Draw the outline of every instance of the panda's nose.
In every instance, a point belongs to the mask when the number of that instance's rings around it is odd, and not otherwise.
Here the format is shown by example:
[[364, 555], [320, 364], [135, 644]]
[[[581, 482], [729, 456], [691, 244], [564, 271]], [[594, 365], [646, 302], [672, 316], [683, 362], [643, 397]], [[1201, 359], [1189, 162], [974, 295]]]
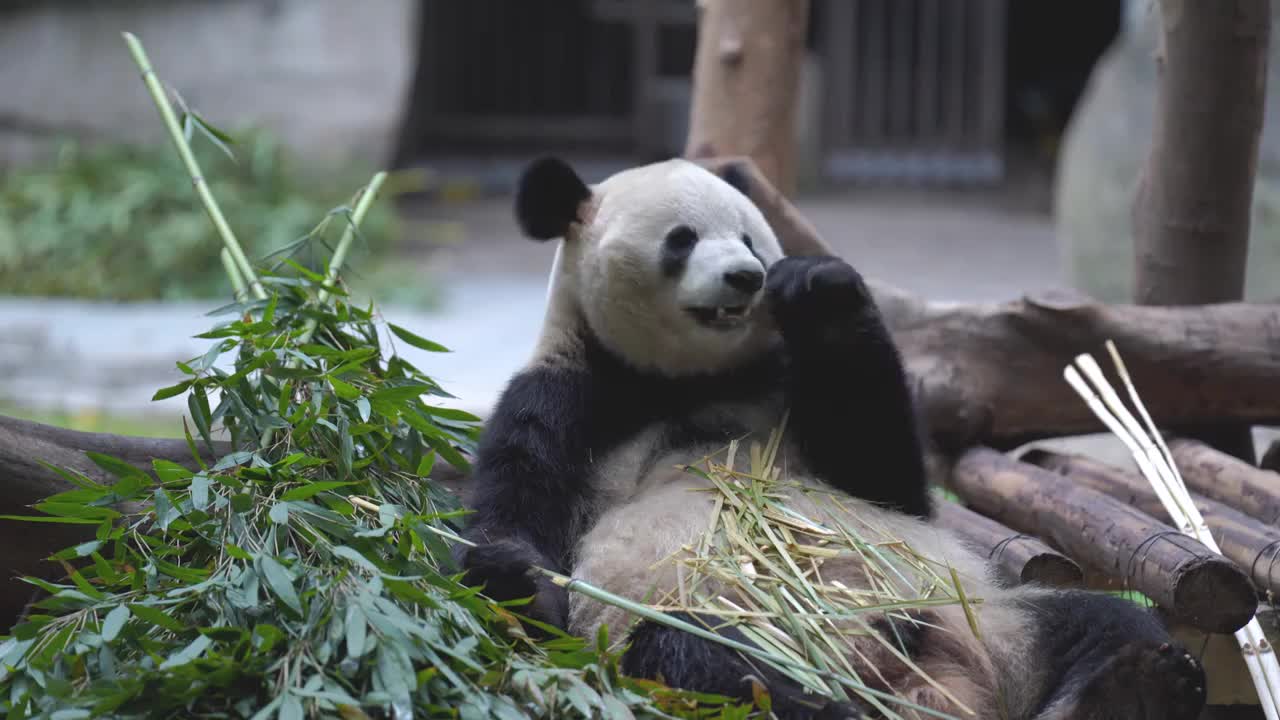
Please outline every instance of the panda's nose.
[[747, 294], [752, 294], [759, 290], [763, 285], [764, 281], [764, 273], [758, 270], [738, 270], [736, 271], [728, 272], [724, 274], [724, 279], [727, 284], [734, 289]]

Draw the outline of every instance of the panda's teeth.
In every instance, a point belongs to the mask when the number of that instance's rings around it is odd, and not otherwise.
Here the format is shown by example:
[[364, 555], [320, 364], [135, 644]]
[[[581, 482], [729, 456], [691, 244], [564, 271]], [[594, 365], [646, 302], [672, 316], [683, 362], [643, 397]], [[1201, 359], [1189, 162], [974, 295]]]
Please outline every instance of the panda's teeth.
[[726, 319], [728, 313], [725, 307], [717, 307], [715, 313], [717, 319], [720, 320]]

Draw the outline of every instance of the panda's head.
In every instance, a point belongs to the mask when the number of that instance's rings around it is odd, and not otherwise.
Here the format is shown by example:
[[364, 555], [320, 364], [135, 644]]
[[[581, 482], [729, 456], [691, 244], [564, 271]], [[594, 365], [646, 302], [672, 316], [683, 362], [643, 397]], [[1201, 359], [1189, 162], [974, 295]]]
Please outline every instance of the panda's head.
[[589, 187], [567, 163], [555, 158], [542, 158], [529, 166], [520, 179], [516, 200], [516, 217], [524, 233], [535, 240], [562, 238], [553, 272], [545, 344], [570, 337], [582, 322], [608, 348], [636, 367], [675, 376], [718, 372], [755, 358], [777, 339], [763, 301], [766, 270], [784, 254], [775, 235], [744, 189], [696, 164], [677, 159], [625, 170]]

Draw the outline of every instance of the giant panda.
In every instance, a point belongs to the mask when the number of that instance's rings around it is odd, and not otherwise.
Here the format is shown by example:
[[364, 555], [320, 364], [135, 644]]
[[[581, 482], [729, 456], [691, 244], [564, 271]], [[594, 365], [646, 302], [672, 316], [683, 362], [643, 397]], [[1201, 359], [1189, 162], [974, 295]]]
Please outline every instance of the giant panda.
[[[819, 519], [852, 507], [858, 523], [879, 528], [957, 569], [974, 604], [980, 638], [959, 606], [943, 606], [872, 623], [904, 654], [897, 656], [871, 637], [855, 650], [861, 678], [920, 706], [959, 716], [961, 711], [899, 659], [904, 656], [983, 720], [1192, 720], [1206, 699], [1204, 671], [1148, 610], [1104, 593], [1000, 585], [985, 560], [929, 521], [932, 511], [919, 421], [898, 351], [860, 274], [841, 258], [787, 255], [736, 173], [720, 175], [680, 158], [627, 169], [589, 186], [566, 161], [546, 156], [527, 166], [519, 181], [514, 210], [523, 233], [536, 241], [558, 240], [542, 333], [531, 361], [510, 380], [489, 418], [474, 463], [467, 524], [459, 553], [464, 580], [496, 600], [533, 599], [521, 612], [535, 620], [590, 638], [604, 625], [613, 637], [624, 632], [623, 672], [678, 687], [748, 700], [762, 683], [778, 717], [859, 717], [865, 706], [816, 696], [733, 648], [625, 612], [565, 589], [531, 568], [546, 568], [637, 601], [675, 584], [674, 571], [659, 562], [706, 530], [712, 502], [705, 479], [680, 467], [723, 449], [732, 438], [768, 436], [787, 413], [786, 436], [779, 454], [790, 476], [844, 499], [831, 504], [793, 493], [796, 508]], [[839, 580], [859, 583], [858, 559], [849, 557], [839, 570]], [[742, 642], [745, 637], [725, 625], [719, 632]]]

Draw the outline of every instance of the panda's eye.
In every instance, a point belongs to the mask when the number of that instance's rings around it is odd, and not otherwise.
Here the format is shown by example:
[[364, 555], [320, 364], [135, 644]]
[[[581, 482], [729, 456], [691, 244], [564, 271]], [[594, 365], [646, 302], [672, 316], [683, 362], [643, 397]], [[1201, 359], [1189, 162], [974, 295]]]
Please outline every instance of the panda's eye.
[[698, 238], [697, 233], [691, 228], [684, 225], [680, 225], [673, 229], [666, 235], [665, 242], [668, 247], [674, 250], [686, 250], [690, 248], [697, 242]]
[[751, 237], [747, 234], [744, 233], [742, 237], [742, 241], [748, 249], [752, 249], [753, 246]]

